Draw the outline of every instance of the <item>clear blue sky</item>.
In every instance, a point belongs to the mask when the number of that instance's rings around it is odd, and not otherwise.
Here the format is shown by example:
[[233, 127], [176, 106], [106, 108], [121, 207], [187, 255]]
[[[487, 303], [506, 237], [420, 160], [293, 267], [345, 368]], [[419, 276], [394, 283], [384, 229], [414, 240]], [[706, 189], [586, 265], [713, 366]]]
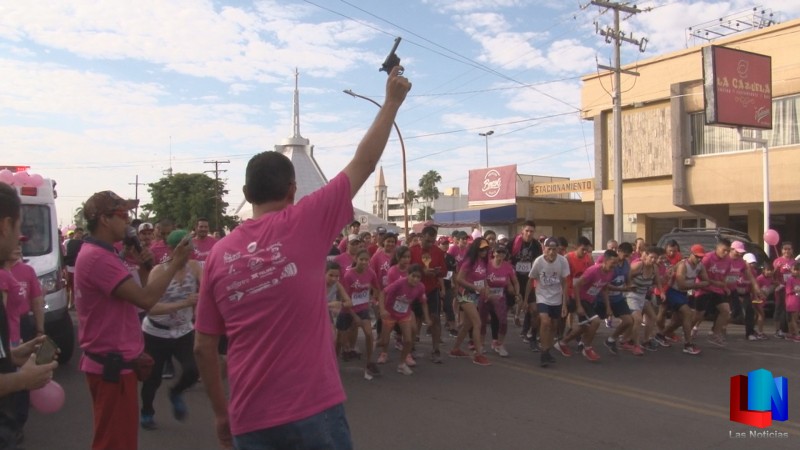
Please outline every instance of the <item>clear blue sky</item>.
[[[385, 76], [377, 71], [396, 35], [405, 38], [398, 51], [414, 87], [398, 119], [408, 150], [409, 186], [415, 186], [422, 173], [435, 168], [443, 177], [440, 189], [458, 185], [466, 192], [467, 170], [485, 165], [483, 131], [494, 130], [489, 140], [490, 165], [518, 164], [521, 173], [587, 178], [593, 174], [592, 125], [579, 119], [581, 76], [595, 71], [596, 59], [607, 65], [613, 49], [595, 34], [594, 20], [607, 26], [612, 16], [595, 7], [580, 8], [577, 2], [518, 0], [409, 0], [217, 1], [183, 0], [96, 1], [76, 0], [60, 2], [5, 1], [0, 4], [0, 122], [1, 164], [27, 164], [34, 172], [58, 180], [60, 224], [68, 226], [73, 211], [95, 191], [108, 189], [133, 198], [135, 176], [144, 183], [157, 181], [171, 165], [175, 172], [198, 172], [214, 168], [203, 160], [231, 160], [225, 166], [231, 207], [240, 204], [245, 163], [253, 153], [269, 149], [290, 133], [294, 67], [300, 70], [302, 134], [316, 146], [315, 156], [329, 178], [335, 175], [349, 158], [375, 112], [374, 106], [341, 93], [347, 88], [381, 101]], [[623, 63], [686, 47], [686, 27], [752, 8], [752, 3], [741, 1], [658, 1], [636, 3], [639, 8], [655, 8], [624, 21], [622, 27], [650, 40], [644, 55], [626, 45]], [[400, 148], [394, 139], [388, 146], [382, 162], [391, 196], [401, 192]], [[767, 3], [783, 22], [800, 16], [800, 1], [778, 0]], [[374, 181], [370, 179], [354, 203], [368, 210]], [[140, 187], [139, 196], [147, 202], [146, 187]]]

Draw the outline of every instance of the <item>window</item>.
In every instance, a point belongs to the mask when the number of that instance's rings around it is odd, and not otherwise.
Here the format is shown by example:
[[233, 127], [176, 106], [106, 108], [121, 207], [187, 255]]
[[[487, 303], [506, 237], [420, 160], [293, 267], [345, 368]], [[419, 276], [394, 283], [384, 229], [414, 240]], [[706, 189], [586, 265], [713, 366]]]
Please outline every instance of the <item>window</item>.
[[[706, 126], [703, 111], [690, 116], [692, 139], [692, 155], [705, 155], [750, 150], [754, 147], [752, 143], [740, 142], [737, 129], [723, 126]], [[800, 119], [798, 113], [800, 109], [800, 95], [778, 98], [773, 100], [773, 130], [763, 130], [762, 137], [768, 140], [770, 148], [800, 144]], [[756, 131], [752, 129], [745, 129], [742, 133], [746, 136], [755, 137]]]
[[28, 240], [22, 244], [22, 253], [24, 257], [32, 257], [45, 255], [51, 253], [53, 244], [52, 237], [50, 210], [47, 205], [22, 205], [22, 219], [21, 232]]

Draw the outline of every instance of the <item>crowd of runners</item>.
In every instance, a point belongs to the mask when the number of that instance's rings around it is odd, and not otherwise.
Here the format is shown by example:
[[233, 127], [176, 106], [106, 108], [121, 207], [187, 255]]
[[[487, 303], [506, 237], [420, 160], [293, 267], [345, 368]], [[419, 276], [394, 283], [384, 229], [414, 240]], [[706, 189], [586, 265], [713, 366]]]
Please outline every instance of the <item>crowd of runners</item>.
[[[443, 354], [453, 358], [469, 358], [479, 366], [491, 365], [487, 353], [510, 356], [505, 344], [511, 320], [545, 367], [556, 362], [555, 353], [567, 358], [578, 352], [589, 361], [600, 360], [599, 346], [614, 356], [623, 351], [638, 356], [675, 346], [688, 356], [702, 353], [698, 341], [722, 348], [729, 344], [728, 325], [734, 321], [745, 324], [745, 339], [754, 342], [771, 338], [800, 342], [798, 331], [800, 267], [791, 242], [781, 244], [781, 255], [772, 261], [758, 261], [742, 242], [720, 239], [712, 250], [697, 244], [682, 250], [674, 240], [662, 247], [649, 246], [640, 238], [633, 243], [609, 241], [606, 249], [593, 259], [593, 244], [583, 236], [571, 245], [565, 238], [535, 236], [535, 222], [525, 221], [520, 234], [511, 239], [491, 231], [455, 231], [449, 236], [440, 236], [432, 225], [413, 235], [407, 241], [381, 227], [374, 232], [360, 232], [360, 224], [356, 221], [331, 249], [325, 274], [327, 297], [337, 354], [344, 361], [359, 359], [364, 363], [364, 376], [368, 381], [380, 374], [380, 366], [394, 359], [399, 373], [410, 376], [422, 353], [415, 344], [431, 338], [430, 361], [441, 364]], [[768, 335], [764, 328], [767, 304], [774, 310], [775, 328]], [[607, 337], [595, 345], [595, 334], [603, 324], [611, 329]], [[713, 324], [707, 335], [698, 336], [698, 328], [705, 319]], [[442, 330], [452, 336], [452, 345], [443, 350]], [[363, 352], [358, 350], [357, 339], [360, 329], [363, 333]], [[399, 353], [390, 357], [392, 347]]]

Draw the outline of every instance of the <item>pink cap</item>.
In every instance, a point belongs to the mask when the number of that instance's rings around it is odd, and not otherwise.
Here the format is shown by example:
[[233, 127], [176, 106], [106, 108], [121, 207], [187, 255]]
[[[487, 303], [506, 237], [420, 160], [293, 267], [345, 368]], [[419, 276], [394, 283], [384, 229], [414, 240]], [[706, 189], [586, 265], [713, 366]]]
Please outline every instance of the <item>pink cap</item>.
[[740, 254], [744, 254], [747, 253], [745, 246], [742, 241], [734, 241], [733, 243], [732, 241], [730, 248]]

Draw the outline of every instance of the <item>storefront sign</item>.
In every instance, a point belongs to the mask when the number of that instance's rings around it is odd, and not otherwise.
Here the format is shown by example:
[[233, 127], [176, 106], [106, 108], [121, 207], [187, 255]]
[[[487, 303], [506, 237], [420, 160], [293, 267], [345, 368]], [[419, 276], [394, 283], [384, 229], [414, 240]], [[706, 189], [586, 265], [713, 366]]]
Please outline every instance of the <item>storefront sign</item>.
[[535, 183], [531, 184], [530, 191], [530, 196], [543, 196], [565, 194], [576, 192], [593, 191], [593, 179], [580, 179], [578, 180], [570, 180], [546, 183]]
[[516, 200], [516, 175], [517, 177], [516, 165], [470, 170], [469, 175], [468, 202], [472, 203], [475, 202], [483, 204], [492, 203], [505, 203]]
[[707, 46], [702, 50], [703, 60], [706, 125], [714, 124], [741, 127], [772, 129], [772, 96], [771, 57], [767, 56], [719, 46]]

